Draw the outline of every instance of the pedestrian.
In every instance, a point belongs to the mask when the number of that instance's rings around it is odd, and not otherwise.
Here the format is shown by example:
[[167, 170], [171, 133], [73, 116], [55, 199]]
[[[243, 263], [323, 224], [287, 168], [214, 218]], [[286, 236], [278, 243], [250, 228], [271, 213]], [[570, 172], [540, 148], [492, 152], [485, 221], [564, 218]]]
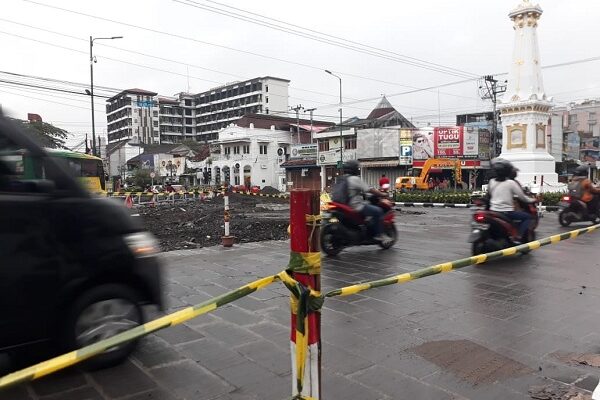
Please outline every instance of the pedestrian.
[[388, 177], [386, 177], [386, 174], [382, 174], [381, 178], [379, 180], [379, 188], [384, 188], [382, 187], [386, 184], [389, 185], [390, 183], [390, 181]]

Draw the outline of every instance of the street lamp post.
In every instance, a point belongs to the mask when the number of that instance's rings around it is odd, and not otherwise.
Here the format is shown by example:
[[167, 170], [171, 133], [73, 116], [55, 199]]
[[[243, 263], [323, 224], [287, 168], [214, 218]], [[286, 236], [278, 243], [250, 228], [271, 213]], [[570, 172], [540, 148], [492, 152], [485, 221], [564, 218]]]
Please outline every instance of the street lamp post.
[[92, 150], [95, 157], [97, 154], [96, 150], [95, 127], [94, 99], [93, 69], [93, 64], [96, 62], [93, 55], [93, 42], [96, 40], [106, 40], [121, 39], [124, 37], [120, 36], [106, 37], [94, 38], [90, 35], [90, 83], [91, 81], [90, 90], [91, 103], [92, 121], [92, 135], [93, 143]]
[[339, 107], [340, 119], [339, 125], [340, 127], [340, 158], [338, 168], [341, 169], [343, 168], [343, 144], [342, 121], [343, 117], [342, 110], [342, 81], [341, 77], [335, 74], [328, 70], [325, 70], [325, 72], [337, 78], [338, 78], [339, 82], [340, 90], [339, 101], [340, 109]]

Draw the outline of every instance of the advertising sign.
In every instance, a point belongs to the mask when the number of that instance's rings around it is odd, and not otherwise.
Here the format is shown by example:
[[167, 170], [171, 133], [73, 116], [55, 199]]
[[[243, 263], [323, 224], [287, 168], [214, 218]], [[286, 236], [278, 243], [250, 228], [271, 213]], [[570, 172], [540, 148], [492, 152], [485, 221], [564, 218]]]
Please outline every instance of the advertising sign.
[[461, 157], [463, 154], [463, 127], [434, 127], [434, 155], [437, 157], [448, 157], [452, 158]]
[[185, 169], [185, 157], [174, 157], [168, 158], [159, 158], [158, 163], [158, 169], [159, 175], [164, 177], [169, 176], [178, 176], [183, 174]]
[[572, 132], [567, 134], [567, 145], [566, 147], [567, 159], [576, 160], [580, 158], [580, 153], [581, 139], [578, 132]]
[[581, 139], [581, 143], [580, 160], [586, 162], [595, 163], [600, 160], [600, 138], [596, 137], [591, 138]]
[[478, 149], [478, 158], [481, 160], [490, 160], [490, 152], [491, 134], [489, 130], [479, 128], [478, 131], [479, 142]]
[[290, 158], [313, 158], [313, 159], [317, 157], [317, 151], [318, 147], [317, 144], [301, 144], [297, 145], [291, 145], [291, 149]]
[[424, 160], [434, 157], [434, 133], [433, 129], [421, 129], [413, 131], [412, 141], [413, 147], [412, 151], [414, 160]]
[[400, 146], [399, 165], [412, 165], [413, 159], [413, 153], [412, 138], [413, 134], [412, 130], [404, 129], [400, 129]]
[[[340, 148], [332, 150], [323, 151], [318, 152], [317, 165], [335, 165], [340, 159]], [[356, 150], [344, 150], [343, 154], [342, 152], [343, 161], [346, 161], [356, 159]]]
[[474, 127], [467, 127], [463, 129], [463, 151], [462, 158], [478, 158], [479, 154], [479, 129]]

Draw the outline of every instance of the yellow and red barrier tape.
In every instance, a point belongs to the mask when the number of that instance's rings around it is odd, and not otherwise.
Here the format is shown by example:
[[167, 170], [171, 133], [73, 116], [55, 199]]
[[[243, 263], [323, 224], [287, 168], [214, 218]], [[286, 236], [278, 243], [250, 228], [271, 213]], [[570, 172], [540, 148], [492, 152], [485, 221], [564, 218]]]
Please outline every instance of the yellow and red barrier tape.
[[[286, 271], [254, 281], [239, 288], [201, 303], [164, 316], [112, 337], [74, 351], [62, 355], [10, 374], [0, 378], [0, 390], [16, 384], [36, 379], [81, 362], [110, 348], [128, 341], [136, 339], [156, 331], [185, 322], [261, 289], [277, 281], [281, 281], [294, 295], [298, 299], [303, 298], [300, 304], [293, 304], [297, 309], [298, 317], [302, 319], [307, 311], [320, 309], [325, 298], [350, 295], [378, 287], [404, 283], [428, 276], [450, 271], [523, 252], [532, 251], [544, 246], [557, 243], [564, 240], [575, 238], [583, 234], [592, 232], [600, 228], [600, 224], [555, 235], [510, 248], [439, 264], [414, 271], [376, 280], [364, 282], [330, 291], [324, 295], [306, 288], [290, 276]], [[297, 395], [296, 399], [303, 399]]]

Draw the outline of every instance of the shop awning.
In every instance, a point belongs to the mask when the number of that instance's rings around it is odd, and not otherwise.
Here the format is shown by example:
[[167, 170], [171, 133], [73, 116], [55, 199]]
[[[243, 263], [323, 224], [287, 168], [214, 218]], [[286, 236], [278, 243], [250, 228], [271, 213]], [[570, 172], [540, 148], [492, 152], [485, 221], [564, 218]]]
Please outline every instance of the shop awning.
[[364, 168], [381, 168], [396, 167], [400, 165], [400, 164], [399, 160], [381, 160], [379, 161], [360, 161], [360, 166]]

